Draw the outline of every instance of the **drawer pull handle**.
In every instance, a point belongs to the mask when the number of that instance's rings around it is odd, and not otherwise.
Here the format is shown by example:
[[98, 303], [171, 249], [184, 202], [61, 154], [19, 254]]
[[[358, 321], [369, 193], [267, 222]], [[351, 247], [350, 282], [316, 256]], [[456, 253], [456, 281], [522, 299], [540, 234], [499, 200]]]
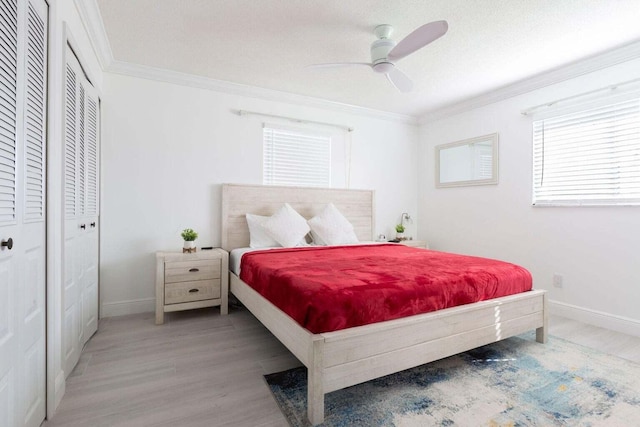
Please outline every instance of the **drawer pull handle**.
[[187, 292], [191, 293], [195, 293], [199, 291], [199, 289], [195, 288], [193, 289], [191, 289]]
[[197, 272], [200, 270], [197, 268], [192, 268], [188, 271], [191, 272]]

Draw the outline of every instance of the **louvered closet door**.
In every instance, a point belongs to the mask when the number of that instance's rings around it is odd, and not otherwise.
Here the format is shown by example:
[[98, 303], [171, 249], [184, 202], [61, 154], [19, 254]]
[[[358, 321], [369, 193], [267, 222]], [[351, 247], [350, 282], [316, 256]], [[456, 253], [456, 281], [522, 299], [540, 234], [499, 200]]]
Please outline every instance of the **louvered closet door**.
[[79, 81], [82, 77], [82, 69], [71, 49], [67, 46], [67, 56], [65, 86], [64, 179], [64, 208], [65, 214], [64, 237], [64, 273], [63, 302], [64, 310], [62, 323], [63, 333], [63, 363], [66, 377], [70, 375], [79, 360], [83, 341], [82, 328], [82, 287], [80, 274], [81, 270], [79, 260], [82, 250], [79, 243], [81, 229], [78, 222], [81, 206], [80, 200], [78, 159], [82, 137], [80, 130], [81, 102], [80, 85]]
[[69, 375], [77, 363], [82, 347], [97, 329], [98, 313], [98, 240], [99, 136], [99, 100], [96, 92], [86, 78], [81, 66], [72, 50], [67, 46], [65, 90], [65, 121], [64, 184], [65, 192], [64, 261], [64, 277], [63, 354], [65, 374]]
[[46, 148], [47, 4], [40, 0], [0, 0], [0, 127], [0, 238], [5, 244], [0, 251], [0, 426], [39, 426], [45, 415], [46, 364], [45, 343], [45, 183]]
[[84, 118], [83, 129], [84, 139], [83, 150], [84, 192], [83, 215], [81, 219], [81, 233], [82, 251], [80, 255], [82, 294], [82, 345], [97, 331], [98, 311], [98, 250], [99, 246], [98, 221], [98, 196], [99, 174], [98, 162], [99, 120], [99, 101], [96, 90], [85, 80], [82, 85], [84, 94]]
[[81, 294], [82, 288], [79, 275], [81, 271], [78, 260], [81, 250], [79, 246], [80, 228], [78, 221], [80, 214], [78, 180], [78, 147], [81, 137], [79, 133], [81, 109], [79, 84], [82, 74], [79, 64], [71, 49], [67, 47], [67, 56], [65, 86], [65, 116], [64, 183], [65, 197], [64, 255], [63, 318], [62, 324], [63, 330], [63, 363], [66, 377], [70, 374], [79, 359], [82, 339], [82, 317]]

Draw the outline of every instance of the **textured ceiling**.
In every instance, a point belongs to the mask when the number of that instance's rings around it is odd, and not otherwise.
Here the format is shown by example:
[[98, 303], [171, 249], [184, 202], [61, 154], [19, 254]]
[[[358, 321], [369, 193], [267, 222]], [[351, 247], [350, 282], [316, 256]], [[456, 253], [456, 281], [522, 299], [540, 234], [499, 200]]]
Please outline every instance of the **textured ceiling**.
[[[640, 39], [640, 0], [305, 0], [97, 0], [115, 60], [172, 70], [225, 81], [320, 98], [342, 103], [413, 116], [419, 116], [575, 61]], [[345, 61], [370, 62], [369, 46], [376, 39], [371, 30], [378, 24], [392, 24], [395, 30], [392, 38], [398, 41], [422, 24], [441, 19], [449, 21], [449, 31], [444, 37], [398, 62], [398, 67], [414, 80], [414, 90], [408, 94], [399, 93], [384, 77], [364, 67], [317, 70], [304, 69], [308, 64]]]

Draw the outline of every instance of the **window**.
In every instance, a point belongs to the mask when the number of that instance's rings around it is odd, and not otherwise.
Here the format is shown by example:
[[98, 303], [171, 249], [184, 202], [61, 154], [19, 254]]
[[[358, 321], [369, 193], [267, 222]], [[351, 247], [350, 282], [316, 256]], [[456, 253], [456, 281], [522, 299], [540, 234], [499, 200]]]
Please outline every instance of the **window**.
[[263, 129], [263, 184], [272, 185], [298, 186], [331, 187], [331, 135], [302, 129], [295, 129], [265, 125]]
[[640, 205], [640, 97], [629, 100], [560, 116], [534, 121], [533, 128], [533, 205]]

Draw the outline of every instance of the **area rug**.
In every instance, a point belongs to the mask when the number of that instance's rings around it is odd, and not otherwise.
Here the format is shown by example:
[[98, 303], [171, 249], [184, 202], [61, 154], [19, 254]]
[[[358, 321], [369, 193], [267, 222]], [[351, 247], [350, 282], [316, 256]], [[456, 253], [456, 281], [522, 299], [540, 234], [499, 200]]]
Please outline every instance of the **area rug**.
[[[325, 426], [601, 426], [640, 426], [640, 365], [553, 337], [544, 345], [535, 342], [533, 334], [525, 334], [431, 363], [327, 394], [325, 398]], [[291, 425], [295, 427], [310, 425], [306, 419], [306, 368], [298, 368], [264, 376], [275, 398]]]

